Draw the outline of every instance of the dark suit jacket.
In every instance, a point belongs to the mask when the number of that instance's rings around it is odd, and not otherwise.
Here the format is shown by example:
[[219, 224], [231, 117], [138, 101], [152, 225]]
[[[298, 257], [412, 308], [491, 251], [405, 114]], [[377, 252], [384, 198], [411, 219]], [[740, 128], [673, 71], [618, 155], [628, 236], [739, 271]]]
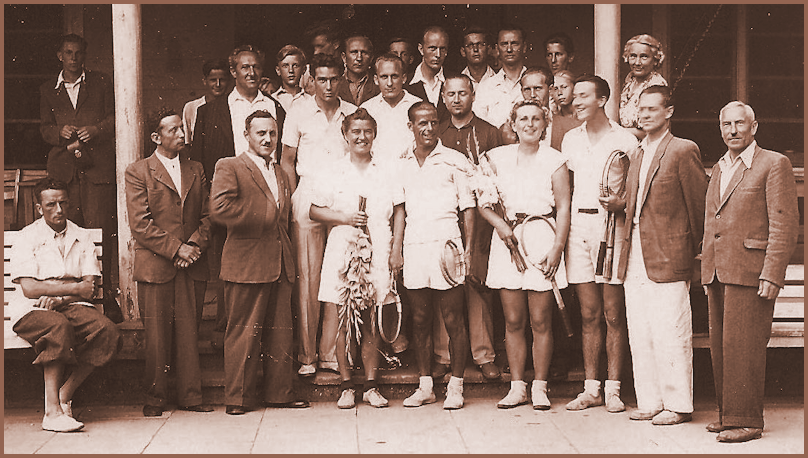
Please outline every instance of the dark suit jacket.
[[[152, 283], [165, 283], [174, 278], [177, 270], [174, 266], [173, 260], [182, 243], [195, 243], [204, 251], [208, 246], [210, 235], [209, 204], [206, 179], [201, 164], [180, 156], [181, 185], [183, 190], [178, 192], [169, 174], [154, 152], [150, 157], [138, 161], [127, 167], [125, 174], [125, 185], [129, 224], [135, 244], [134, 280]], [[189, 274], [194, 280], [203, 281], [209, 278], [209, 270], [204, 255], [187, 269]]]
[[350, 89], [349, 83], [345, 76], [340, 77], [340, 88], [338, 94], [339, 98], [353, 104], [359, 107], [361, 104], [380, 93], [379, 87], [375, 84], [373, 75], [368, 74], [368, 79], [363, 87], [363, 91], [359, 100], [355, 101]]
[[270, 283], [279, 280], [282, 265], [289, 282], [295, 282], [295, 268], [291, 242], [288, 233], [291, 208], [291, 194], [283, 172], [276, 165], [275, 172], [280, 196], [273, 196], [261, 172], [253, 161], [245, 153], [235, 157], [222, 159], [217, 163], [211, 188], [211, 216], [214, 222], [227, 228], [227, 235], [222, 254], [220, 275], [222, 280], [237, 283]]
[[[233, 133], [232, 123], [227, 94], [199, 107], [194, 132], [194, 137], [190, 152], [191, 159], [201, 162], [207, 177], [213, 177], [216, 162], [222, 157], [232, 157], [236, 155]], [[272, 99], [276, 107], [278, 130], [278, 140], [276, 157], [279, 161], [282, 147], [281, 136], [286, 113], [279, 102], [267, 94], [263, 94]]]
[[[63, 85], [54, 90], [58, 76], [49, 80], [40, 87], [40, 112], [41, 120], [40, 131], [45, 142], [53, 146], [48, 155], [47, 170], [50, 176], [67, 183], [73, 179], [76, 169], [84, 170], [88, 179], [97, 184], [115, 184], [116, 166], [114, 135], [114, 97], [111, 78], [100, 72], [92, 72], [85, 70], [85, 81], [80, 88], [75, 110]], [[73, 153], [67, 151], [66, 146], [77, 139], [76, 134], [70, 141], [60, 137], [59, 133], [64, 125], [73, 125], [77, 127], [94, 126], [99, 130], [98, 134], [81, 147], [82, 157], [77, 159]]]
[[625, 279], [633, 229], [633, 217], [636, 207], [640, 209], [639, 224], [643, 259], [649, 280], [659, 283], [691, 280], [704, 226], [704, 204], [707, 185], [707, 179], [700, 157], [698, 146], [692, 141], [675, 137], [669, 133], [660, 142], [651, 161], [642, 195], [638, 196], [641, 159], [637, 157], [638, 149], [633, 153], [626, 184], [627, 188], [625, 235], [618, 271], [619, 278]]
[[[416, 96], [420, 98], [424, 101], [429, 102], [423, 82], [421, 81], [414, 84], [407, 84], [404, 89]], [[442, 96], [439, 96], [439, 100], [437, 106], [439, 122], [443, 122], [450, 119], [450, 114], [443, 101]], [[441, 84], [440, 92], [442, 95], [443, 84]]]
[[762, 279], [782, 287], [787, 266], [796, 246], [799, 228], [799, 216], [795, 181], [791, 164], [787, 157], [779, 153], [763, 149], [758, 146], [755, 151], [750, 169], [742, 164], [730, 181], [724, 196], [720, 197], [721, 168], [717, 163], [713, 168], [706, 199], [705, 227], [702, 254], [702, 284], [710, 284], [716, 279], [722, 283], [756, 287]]

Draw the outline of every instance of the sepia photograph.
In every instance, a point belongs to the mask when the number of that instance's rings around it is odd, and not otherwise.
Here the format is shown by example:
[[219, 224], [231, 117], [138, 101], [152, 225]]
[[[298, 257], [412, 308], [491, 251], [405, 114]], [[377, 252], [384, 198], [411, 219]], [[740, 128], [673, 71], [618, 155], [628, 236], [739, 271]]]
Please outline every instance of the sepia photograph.
[[804, 454], [804, 4], [433, 4], [4, 4], [4, 454], [117, 454]]

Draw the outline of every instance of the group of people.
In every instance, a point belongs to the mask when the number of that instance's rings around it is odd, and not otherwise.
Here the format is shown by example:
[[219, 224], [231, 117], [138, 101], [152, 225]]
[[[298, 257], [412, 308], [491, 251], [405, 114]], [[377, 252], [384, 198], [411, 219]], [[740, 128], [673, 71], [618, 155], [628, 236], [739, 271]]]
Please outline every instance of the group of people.
[[[690, 421], [693, 413], [692, 330], [689, 291], [697, 255], [701, 255], [701, 281], [709, 299], [711, 347], [720, 419], [707, 427], [722, 441], [737, 442], [761, 437], [765, 356], [774, 304], [797, 238], [798, 210], [791, 164], [784, 155], [760, 148], [753, 139], [758, 126], [751, 106], [732, 101], [720, 110], [720, 131], [728, 150], [707, 178], [696, 143], [670, 134], [673, 94], [657, 71], [664, 58], [660, 42], [646, 34], [628, 40], [622, 55], [631, 68], [620, 95], [620, 120], [609, 120], [605, 108], [612, 90], [601, 76], [572, 74], [574, 48], [570, 37], [557, 33], [544, 41], [548, 67], [525, 68], [526, 33], [517, 26], [501, 26], [492, 45], [488, 32], [473, 27], [464, 31], [460, 53], [469, 65], [458, 75], [443, 73], [450, 35], [440, 27], [426, 27], [416, 46], [396, 37], [382, 54], [365, 35], [350, 35], [341, 40], [325, 29], [312, 37], [313, 57], [292, 44], [281, 48], [275, 62], [281, 85], [269, 94], [263, 52], [249, 45], [236, 48], [226, 61], [204, 63], [205, 97], [189, 102], [180, 113], [162, 108], [146, 121], [154, 153], [126, 168], [126, 201], [135, 250], [134, 272], [146, 335], [146, 416], [161, 415], [169, 400], [168, 372], [176, 373], [177, 402], [182, 409], [203, 412], [213, 410], [202, 402], [197, 336], [204, 294], [211, 270], [224, 281], [217, 318], [224, 330], [226, 414], [239, 415], [261, 405], [291, 408], [308, 407], [293, 391], [295, 359], [304, 378], [324, 369], [339, 372], [342, 382], [338, 408], [354, 408], [358, 391], [352, 380], [351, 345], [359, 346], [364, 373], [362, 400], [377, 408], [389, 405], [375, 382], [382, 344], [374, 319], [378, 306], [400, 299], [412, 321], [390, 345], [390, 352], [413, 351], [420, 377], [417, 390], [403, 401], [406, 408], [436, 402], [433, 375], [451, 372], [443, 408], [463, 407], [463, 377], [469, 357], [488, 380], [501, 377], [495, 358], [492, 304], [498, 294], [504, 317], [510, 391], [496, 406], [505, 409], [530, 404], [539, 411], [552, 408], [547, 394], [556, 304], [554, 290], [572, 284], [580, 307], [585, 389], [565, 407], [575, 411], [603, 405], [609, 413], [626, 411], [619, 389], [629, 342], [637, 404], [628, 417], [665, 426]], [[50, 178], [37, 188], [38, 209], [45, 217], [28, 227], [32, 242], [14, 248], [12, 275], [32, 302], [14, 329], [37, 349], [46, 378], [46, 430], [80, 429], [69, 408], [79, 369], [62, 385], [63, 350], [51, 358], [46, 316], [59, 311], [76, 330], [76, 352], [85, 354], [84, 341], [110, 348], [117, 336], [88, 332], [66, 311], [78, 308], [109, 329], [104, 317], [80, 302], [90, 297], [83, 284], [98, 274], [95, 260], [70, 261], [73, 251], [41, 252], [64, 235], [84, 244], [80, 229], [68, 220], [68, 185]], [[525, 263], [520, 238], [529, 219], [547, 220], [555, 231], [545, 254]], [[616, 151], [629, 159], [623, 186], [611, 187], [601, 179]], [[614, 260], [601, 270], [598, 255], [608, 218], [613, 218]], [[66, 65], [56, 86], [72, 97], [69, 86], [85, 88], [85, 73]], [[455, 248], [465, 269], [460, 278], [447, 273], [447, 247]], [[63, 149], [73, 137], [96, 133], [56, 122]], [[87, 48], [81, 37], [67, 36], [60, 45], [59, 58]], [[527, 325], [532, 334], [533, 381], [527, 392]], [[603, 387], [597, 373], [604, 344], [608, 373]], [[103, 357], [87, 358], [96, 366], [111, 359], [114, 349]], [[412, 69], [416, 47], [423, 61]], [[71, 278], [70, 288], [50, 278]], [[492, 49], [500, 69], [490, 67]]]

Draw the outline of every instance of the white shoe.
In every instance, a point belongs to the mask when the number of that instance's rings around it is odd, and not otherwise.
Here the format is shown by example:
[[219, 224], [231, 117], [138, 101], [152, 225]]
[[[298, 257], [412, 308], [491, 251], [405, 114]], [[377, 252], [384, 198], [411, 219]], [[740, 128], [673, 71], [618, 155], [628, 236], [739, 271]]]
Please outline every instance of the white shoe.
[[551, 406], [547, 393], [546, 389], [532, 389], [532, 402], [534, 410], [550, 410]]
[[52, 417], [44, 416], [42, 423], [42, 429], [44, 430], [58, 432], [68, 432], [77, 431], [83, 428], [84, 424], [66, 415], [57, 415], [59, 416]]
[[509, 391], [507, 395], [496, 406], [501, 409], [509, 409], [514, 408], [520, 405], [526, 404], [528, 401], [526, 390], [524, 387], [519, 388], [512, 386]]
[[372, 388], [363, 394], [363, 401], [370, 404], [372, 406], [377, 408], [388, 407], [388, 400], [382, 396], [379, 392], [377, 388]]
[[594, 396], [588, 392], [584, 391], [578, 395], [575, 399], [569, 402], [566, 406], [566, 410], [576, 411], [583, 410], [590, 407], [598, 406], [603, 405], [603, 400], [601, 395]]
[[605, 396], [605, 400], [606, 410], [611, 413], [617, 413], [622, 412], [626, 410], [625, 406], [618, 394], [606, 392]]
[[421, 406], [425, 404], [430, 404], [436, 402], [436, 398], [433, 389], [428, 392], [418, 388], [413, 394], [404, 400], [403, 405], [406, 407], [417, 407]]
[[318, 364], [319, 368], [324, 370], [328, 370], [334, 372], [339, 372], [339, 367], [337, 362], [332, 362], [320, 361]]
[[316, 373], [316, 369], [314, 365], [310, 364], [302, 364], [298, 371], [298, 374], [302, 376], [308, 376], [313, 375]]
[[75, 418], [73, 414], [72, 407], [72, 400], [71, 400], [64, 403], [60, 403], [61, 408], [64, 414], [69, 417], [71, 418]]
[[443, 406], [444, 410], [454, 410], [462, 408], [464, 404], [463, 391], [463, 386], [451, 386], [451, 385], [447, 387], [447, 394]]
[[338, 408], [343, 409], [349, 409], [355, 407], [355, 391], [353, 388], [349, 388], [342, 391], [341, 395], [337, 403]]

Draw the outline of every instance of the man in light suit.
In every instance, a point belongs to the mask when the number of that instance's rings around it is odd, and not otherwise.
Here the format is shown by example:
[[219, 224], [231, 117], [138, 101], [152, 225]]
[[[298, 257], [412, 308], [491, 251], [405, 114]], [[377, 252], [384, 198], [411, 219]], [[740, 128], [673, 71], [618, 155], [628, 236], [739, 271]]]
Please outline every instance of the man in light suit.
[[[225, 392], [226, 414], [243, 415], [262, 399], [263, 403], [275, 407], [308, 407], [308, 401], [293, 401], [293, 357], [291, 294], [295, 275], [294, 255], [288, 232], [291, 203], [290, 189], [283, 173], [276, 169], [275, 155], [278, 138], [278, 125], [269, 112], [259, 110], [246, 117], [244, 135], [248, 142], [248, 150], [235, 158], [224, 158], [217, 163], [211, 188], [211, 218], [228, 229], [222, 255], [221, 279], [225, 281], [225, 304], [227, 323], [224, 342], [225, 360]], [[262, 393], [258, 394], [256, 385], [262, 353], [264, 381]]]
[[162, 109], [149, 118], [150, 139], [158, 146], [151, 156], [133, 163], [126, 169], [125, 186], [130, 227], [135, 243], [134, 279], [138, 282], [138, 300], [145, 327], [146, 347], [146, 401], [143, 411], [144, 416], [160, 416], [168, 401], [168, 367], [173, 367], [177, 377], [178, 405], [184, 410], [207, 412], [214, 410], [202, 404], [201, 373], [199, 361], [197, 332], [203, 304], [205, 287], [209, 274], [204, 251], [208, 246], [210, 229], [207, 183], [201, 164], [181, 156], [180, 151], [185, 147], [182, 118], [173, 111]]
[[48, 176], [68, 184], [70, 205], [67, 215], [70, 220], [85, 228], [103, 228], [102, 268], [105, 273], [104, 310], [113, 321], [122, 321], [121, 313], [110, 286], [117, 281], [117, 225], [116, 221], [114, 96], [111, 77], [99, 72], [92, 72], [84, 68], [88, 43], [79, 35], [69, 34], [60, 38], [57, 54], [63, 68], [58, 76], [49, 80], [40, 87], [40, 132], [46, 143], [52, 145], [47, 162]]
[[[629, 414], [632, 420], [651, 420], [654, 425], [672, 425], [692, 420], [693, 407], [692, 324], [689, 287], [704, 226], [704, 202], [708, 182], [695, 142], [673, 136], [670, 132], [670, 120], [674, 110], [669, 87], [652, 86], [642, 91], [639, 104], [640, 124], [646, 136], [633, 153], [627, 179], [625, 234], [617, 275], [624, 280], [627, 321], [638, 409]], [[617, 197], [601, 198], [607, 202]]]
[[713, 168], [706, 198], [705, 225], [702, 254], [701, 279], [708, 297], [710, 324], [710, 346], [720, 420], [707, 426], [708, 431], [719, 433], [717, 439], [722, 442], [743, 442], [761, 437], [763, 428], [763, 401], [766, 366], [766, 348], [770, 336], [775, 300], [784, 283], [785, 272], [796, 245], [798, 235], [799, 217], [795, 182], [790, 161], [782, 154], [759, 147], [754, 139], [758, 126], [752, 107], [734, 100], [720, 110], [720, 130], [728, 151]]

